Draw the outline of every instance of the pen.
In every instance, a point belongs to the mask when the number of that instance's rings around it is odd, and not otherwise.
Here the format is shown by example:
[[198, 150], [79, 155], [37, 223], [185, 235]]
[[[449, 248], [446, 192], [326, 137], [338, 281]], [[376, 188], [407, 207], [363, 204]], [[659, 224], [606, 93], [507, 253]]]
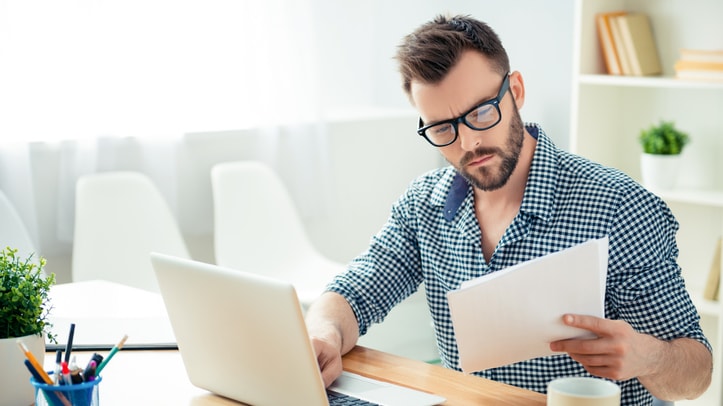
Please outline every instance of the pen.
[[[70, 406], [70, 404], [63, 394], [59, 394], [54, 391], [48, 391], [40, 389], [38, 390], [42, 390], [43, 394], [50, 405], [57, 405], [59, 402], [66, 406]], [[34, 367], [30, 361], [26, 359], [24, 362], [27, 368], [37, 382], [42, 382], [43, 378], [39, 371]]]
[[55, 386], [60, 384], [59, 379], [61, 372], [62, 350], [56, 350], [56, 362], [54, 374], [53, 378]]
[[87, 382], [91, 382], [91, 381], [95, 380], [96, 366], [96, 362], [95, 360], [91, 360], [88, 365], [84, 373], [86, 383]]
[[75, 384], [83, 383], [84, 379], [83, 370], [77, 366], [76, 360], [76, 356], [74, 354], [71, 361], [69, 365], [70, 376], [72, 383]]
[[96, 369], [98, 365], [102, 362], [103, 356], [97, 353], [94, 353], [91, 358], [83, 373], [85, 381], [90, 381], [94, 380], [96, 373]]
[[124, 335], [122, 339], [113, 347], [107, 357], [97, 366], [95, 376], [99, 376], [102, 370], [109, 361], [123, 346], [125, 342], [128, 337], [127, 335]]
[[71, 323], [70, 326], [68, 341], [66, 345], [65, 356], [65, 361], [66, 363], [70, 362], [70, 357], [71, 353], [75, 327], [75, 323]]
[[69, 367], [67, 362], [63, 361], [61, 364], [62, 368], [62, 372], [63, 382], [67, 385], [72, 385], [72, 381], [71, 380]]

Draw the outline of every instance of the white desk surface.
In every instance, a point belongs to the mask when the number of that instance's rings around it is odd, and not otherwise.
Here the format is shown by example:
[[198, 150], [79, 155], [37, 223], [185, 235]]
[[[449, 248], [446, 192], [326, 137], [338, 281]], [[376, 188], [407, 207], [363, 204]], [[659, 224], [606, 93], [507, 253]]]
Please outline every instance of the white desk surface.
[[67, 342], [71, 323], [75, 323], [73, 347], [77, 349], [109, 349], [125, 335], [129, 335], [124, 348], [176, 348], [176, 341], [160, 294], [108, 281], [96, 280], [53, 285], [49, 293], [52, 309], [48, 320], [54, 325], [50, 331], [57, 334], [57, 344], [46, 342], [47, 350], [52, 350], [56, 348], [64, 349]]

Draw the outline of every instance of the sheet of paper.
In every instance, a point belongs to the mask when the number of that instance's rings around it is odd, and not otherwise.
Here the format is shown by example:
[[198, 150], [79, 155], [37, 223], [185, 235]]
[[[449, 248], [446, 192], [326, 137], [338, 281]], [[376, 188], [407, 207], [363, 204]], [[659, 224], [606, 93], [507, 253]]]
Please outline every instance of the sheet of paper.
[[448, 301], [460, 356], [460, 367], [467, 373], [496, 367], [533, 358], [555, 354], [549, 348], [549, 343], [555, 340], [591, 336], [589, 332], [564, 325], [561, 320], [562, 315], [568, 313], [590, 315], [604, 318], [604, 303], [608, 256], [608, 237], [585, 242], [570, 248], [525, 262], [463, 283], [460, 289], [448, 292]]

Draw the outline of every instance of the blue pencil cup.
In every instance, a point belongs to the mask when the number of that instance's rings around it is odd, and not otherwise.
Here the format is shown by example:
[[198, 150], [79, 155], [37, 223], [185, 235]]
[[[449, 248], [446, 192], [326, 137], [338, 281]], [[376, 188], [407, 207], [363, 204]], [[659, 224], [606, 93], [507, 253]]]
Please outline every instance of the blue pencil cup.
[[103, 377], [96, 377], [95, 380], [71, 385], [49, 385], [42, 382], [37, 382], [34, 378], [30, 378], [31, 383], [35, 389], [35, 404], [38, 406], [99, 406], [99, 385]]

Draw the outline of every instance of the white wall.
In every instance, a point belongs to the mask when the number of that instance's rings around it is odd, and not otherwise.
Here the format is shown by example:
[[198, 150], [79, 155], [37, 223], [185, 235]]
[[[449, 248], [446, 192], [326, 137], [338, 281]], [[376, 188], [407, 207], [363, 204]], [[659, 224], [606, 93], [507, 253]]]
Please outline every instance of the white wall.
[[[314, 0], [320, 70], [324, 80], [322, 94], [330, 124], [329, 128], [332, 180], [332, 197], [327, 214], [306, 219], [306, 224], [313, 241], [322, 252], [339, 261], [347, 261], [366, 247], [370, 237], [384, 223], [391, 204], [414, 176], [443, 163], [438, 153], [415, 134], [416, 117], [401, 89], [393, 55], [402, 37], [439, 13], [468, 14], [488, 22], [495, 28], [508, 50], [513, 69], [521, 71], [526, 81], [526, 103], [521, 112], [524, 121], [539, 121], [557, 144], [566, 148], [569, 127], [573, 0], [539, 2], [534, 0], [480, 1], [399, 0], [394, 2], [378, 0], [355, 2], [328, 0]], [[178, 217], [193, 256], [200, 260], [213, 261], [212, 217], [209, 169], [214, 162], [244, 158], [243, 131], [210, 134], [196, 133], [186, 137], [187, 158], [182, 166], [176, 191], [179, 195]], [[48, 271], [57, 273], [60, 282], [70, 280], [70, 247], [65, 252], [48, 254]], [[51, 184], [41, 193], [50, 201], [57, 192]], [[48, 161], [58, 158], [49, 153]]]
[[314, 3], [318, 42], [322, 45], [318, 50], [321, 63], [322, 77], [326, 78], [322, 94], [327, 105], [336, 108], [368, 105], [399, 108], [408, 107], [409, 103], [401, 90], [397, 69], [393, 58], [398, 44], [403, 37], [438, 14], [468, 14], [489, 23], [499, 35], [509, 54], [512, 69], [520, 71], [525, 79], [527, 91], [526, 103], [521, 112], [524, 121], [538, 121], [558, 145], [567, 148], [572, 64], [573, 0], [536, 1], [532, 0], [482, 1], [464, 0], [437, 1], [433, 0], [371, 0], [363, 2], [354, 2], [330, 0], [316, 0]]

